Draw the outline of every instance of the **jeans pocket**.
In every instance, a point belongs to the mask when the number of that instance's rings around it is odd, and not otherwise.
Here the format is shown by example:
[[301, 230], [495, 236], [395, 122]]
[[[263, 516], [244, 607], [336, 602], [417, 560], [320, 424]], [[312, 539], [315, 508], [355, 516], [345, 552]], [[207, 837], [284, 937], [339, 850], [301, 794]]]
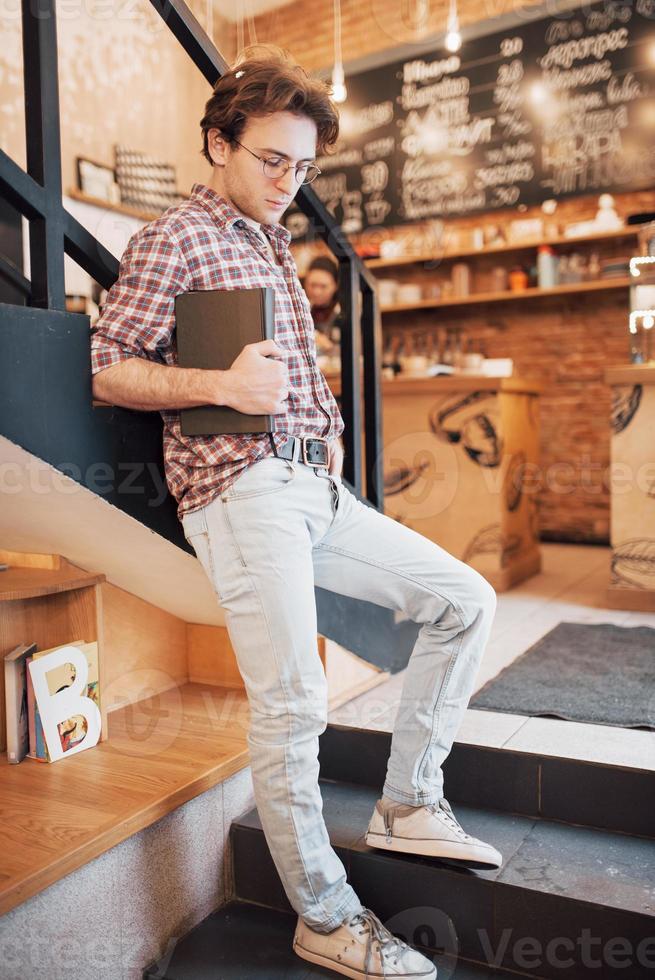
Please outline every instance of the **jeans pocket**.
[[275, 493], [286, 489], [295, 477], [296, 470], [293, 461], [271, 455], [255, 461], [247, 466], [230, 486], [221, 493], [221, 499], [226, 502]]

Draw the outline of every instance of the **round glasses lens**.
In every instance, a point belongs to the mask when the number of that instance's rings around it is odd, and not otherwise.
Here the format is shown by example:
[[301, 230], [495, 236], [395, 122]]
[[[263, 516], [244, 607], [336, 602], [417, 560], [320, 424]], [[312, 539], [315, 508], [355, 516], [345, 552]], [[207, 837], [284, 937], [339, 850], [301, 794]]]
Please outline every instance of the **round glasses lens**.
[[286, 162], [282, 160], [266, 159], [263, 166], [265, 175], [271, 178], [278, 178], [283, 176], [287, 173], [288, 166]]
[[302, 180], [302, 183], [310, 183], [317, 177], [320, 172], [319, 168], [313, 165], [311, 165], [306, 168], [305, 174]]

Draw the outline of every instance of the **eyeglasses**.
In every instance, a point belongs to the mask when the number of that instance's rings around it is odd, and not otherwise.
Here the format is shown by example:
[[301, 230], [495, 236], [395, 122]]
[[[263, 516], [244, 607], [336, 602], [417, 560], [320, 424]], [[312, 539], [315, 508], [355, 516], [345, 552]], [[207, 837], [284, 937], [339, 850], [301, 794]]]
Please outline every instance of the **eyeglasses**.
[[[280, 157], [270, 157], [264, 158], [255, 153], [234, 137], [232, 141], [248, 151], [254, 157], [262, 162], [264, 175], [271, 179], [279, 179], [285, 175], [292, 166]], [[299, 164], [294, 167], [296, 181], [300, 184], [307, 184], [312, 182], [322, 171], [314, 164]]]

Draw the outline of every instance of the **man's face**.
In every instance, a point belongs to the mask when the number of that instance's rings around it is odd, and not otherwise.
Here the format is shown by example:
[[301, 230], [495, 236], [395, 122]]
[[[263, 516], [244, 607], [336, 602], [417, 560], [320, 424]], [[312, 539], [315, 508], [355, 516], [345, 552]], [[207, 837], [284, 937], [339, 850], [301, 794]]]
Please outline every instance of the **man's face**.
[[327, 306], [332, 300], [337, 289], [337, 285], [332, 275], [324, 269], [313, 269], [308, 272], [304, 281], [304, 288], [311, 306]]
[[[264, 117], [251, 117], [239, 138], [242, 147], [235, 143], [221, 146], [217, 141], [217, 152], [211, 152], [216, 164], [215, 173], [221, 191], [241, 213], [259, 223], [277, 224], [300, 188], [293, 169], [297, 163], [310, 163], [315, 159], [317, 133], [316, 124], [306, 116], [299, 116], [286, 112], [280, 112]], [[272, 179], [264, 175], [262, 162], [250, 154], [248, 150], [264, 158], [283, 159], [292, 165], [283, 177]]]

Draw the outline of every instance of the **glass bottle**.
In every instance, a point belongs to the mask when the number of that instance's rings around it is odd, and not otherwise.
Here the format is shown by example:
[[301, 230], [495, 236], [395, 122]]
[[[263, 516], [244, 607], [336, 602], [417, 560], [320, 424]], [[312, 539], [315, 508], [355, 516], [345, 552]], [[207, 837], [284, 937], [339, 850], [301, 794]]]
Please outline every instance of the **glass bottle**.
[[463, 364], [463, 359], [464, 353], [462, 343], [462, 336], [460, 331], [456, 332], [453, 356], [453, 367], [456, 372], [461, 371]]
[[446, 338], [442, 354], [442, 362], [444, 365], [453, 366], [454, 355], [453, 344], [453, 340], [451, 331], [447, 331]]
[[600, 274], [601, 270], [599, 252], [592, 252], [589, 257], [587, 268], [587, 276], [590, 281], [596, 281], [600, 279]]

